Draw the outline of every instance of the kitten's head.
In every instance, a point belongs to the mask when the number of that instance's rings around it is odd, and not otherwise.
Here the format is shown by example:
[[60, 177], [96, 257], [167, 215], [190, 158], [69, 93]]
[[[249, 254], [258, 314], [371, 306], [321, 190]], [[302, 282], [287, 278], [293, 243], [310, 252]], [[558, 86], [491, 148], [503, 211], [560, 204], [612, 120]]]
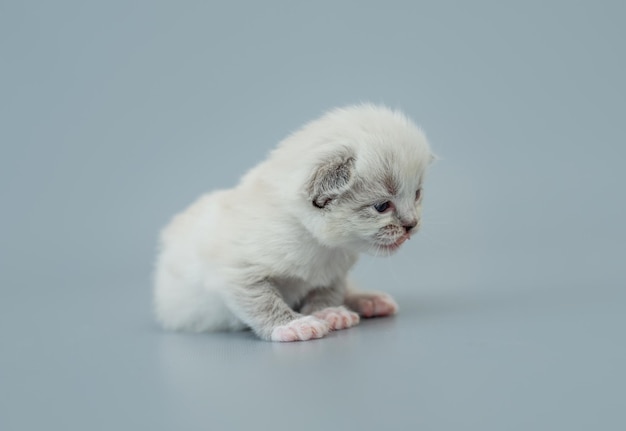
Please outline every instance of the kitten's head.
[[320, 132], [319, 157], [307, 184], [306, 194], [312, 213], [310, 230], [319, 241], [331, 247], [344, 247], [377, 255], [390, 255], [420, 229], [423, 193], [423, 182], [426, 170], [433, 157], [424, 134], [401, 113], [370, 105], [366, 105], [333, 111], [308, 127]]

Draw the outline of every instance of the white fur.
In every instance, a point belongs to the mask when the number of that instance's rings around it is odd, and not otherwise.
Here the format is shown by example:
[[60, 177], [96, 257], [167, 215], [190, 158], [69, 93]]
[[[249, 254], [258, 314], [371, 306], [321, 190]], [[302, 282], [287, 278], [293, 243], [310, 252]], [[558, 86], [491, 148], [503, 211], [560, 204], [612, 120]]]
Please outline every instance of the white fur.
[[[347, 273], [357, 260], [359, 251], [391, 255], [382, 246], [402, 241], [401, 237], [411, 235], [397, 229], [402, 219], [419, 223], [422, 201], [415, 203], [410, 197], [421, 184], [432, 155], [423, 133], [401, 113], [371, 105], [360, 105], [332, 111], [283, 140], [266, 160], [251, 170], [235, 188], [207, 194], [174, 218], [162, 232], [155, 276], [155, 304], [157, 319], [168, 329], [197, 331], [236, 330], [251, 326], [264, 339], [279, 339], [283, 327], [296, 318], [302, 320], [299, 314], [281, 325], [270, 323], [268, 328], [256, 328], [244, 313], [237, 289], [260, 280], [270, 280], [288, 306], [293, 308], [316, 288], [334, 286], [345, 290]], [[319, 167], [347, 155], [354, 159], [350, 180], [333, 191], [328, 208], [320, 209], [311, 204], [312, 182]], [[369, 194], [374, 201], [383, 189], [368, 180], [385, 174], [392, 171], [400, 185], [392, 214], [378, 214], [368, 209], [362, 210], [363, 218], [353, 216], [356, 202], [365, 201]], [[361, 191], [348, 204], [347, 192], [354, 188], [361, 180]], [[311, 317], [304, 320], [317, 328], [322, 326]]]

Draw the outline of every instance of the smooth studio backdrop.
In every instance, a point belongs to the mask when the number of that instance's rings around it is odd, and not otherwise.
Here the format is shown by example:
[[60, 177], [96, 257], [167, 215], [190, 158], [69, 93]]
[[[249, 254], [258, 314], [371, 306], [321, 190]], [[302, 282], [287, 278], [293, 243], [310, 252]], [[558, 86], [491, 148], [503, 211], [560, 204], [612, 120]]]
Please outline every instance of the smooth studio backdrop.
[[[342, 1], [288, 2], [114, 1], [0, 2], [0, 428], [4, 430], [195, 429], [378, 429], [486, 430], [625, 429], [626, 260], [625, 135], [626, 107], [625, 3], [621, 1], [481, 1]], [[177, 212], [206, 190], [231, 186], [284, 136], [329, 108], [365, 100], [402, 109], [424, 128], [439, 158], [426, 181], [423, 231], [392, 259], [363, 258], [353, 275], [364, 288], [386, 290], [396, 297], [402, 310], [396, 318], [374, 320], [315, 342], [277, 345], [258, 341], [250, 334], [167, 334], [154, 325], [151, 313], [151, 273], [158, 230]]]

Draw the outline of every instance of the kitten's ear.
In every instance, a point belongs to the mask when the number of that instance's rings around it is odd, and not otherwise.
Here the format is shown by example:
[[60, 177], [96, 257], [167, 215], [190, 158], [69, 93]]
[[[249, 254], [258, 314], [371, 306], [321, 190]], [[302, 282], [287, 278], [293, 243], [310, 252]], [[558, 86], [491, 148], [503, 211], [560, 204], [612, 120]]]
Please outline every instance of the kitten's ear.
[[313, 205], [318, 208], [323, 208], [334, 199], [341, 194], [349, 189], [353, 179], [354, 157], [347, 155], [342, 155], [329, 158], [321, 163], [313, 174], [309, 183], [308, 188], [309, 197]]

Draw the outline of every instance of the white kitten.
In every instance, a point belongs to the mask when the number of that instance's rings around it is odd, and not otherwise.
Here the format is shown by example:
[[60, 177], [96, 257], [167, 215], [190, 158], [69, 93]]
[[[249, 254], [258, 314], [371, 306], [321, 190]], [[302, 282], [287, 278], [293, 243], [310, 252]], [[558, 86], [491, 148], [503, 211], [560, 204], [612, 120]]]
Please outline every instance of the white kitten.
[[199, 331], [251, 329], [262, 339], [278, 341], [293, 341], [324, 337], [329, 331], [351, 327], [359, 322], [359, 315], [366, 317], [390, 315], [398, 310], [392, 298], [384, 293], [362, 293], [349, 286], [347, 273], [357, 260], [359, 251], [389, 256], [420, 227], [421, 189], [425, 172], [433, 156], [423, 133], [401, 113], [371, 105], [360, 105], [332, 111], [283, 140], [266, 160], [250, 171], [235, 188], [205, 195], [176, 217], [161, 233], [161, 249], [156, 266], [155, 306], [158, 319], [168, 329]]

